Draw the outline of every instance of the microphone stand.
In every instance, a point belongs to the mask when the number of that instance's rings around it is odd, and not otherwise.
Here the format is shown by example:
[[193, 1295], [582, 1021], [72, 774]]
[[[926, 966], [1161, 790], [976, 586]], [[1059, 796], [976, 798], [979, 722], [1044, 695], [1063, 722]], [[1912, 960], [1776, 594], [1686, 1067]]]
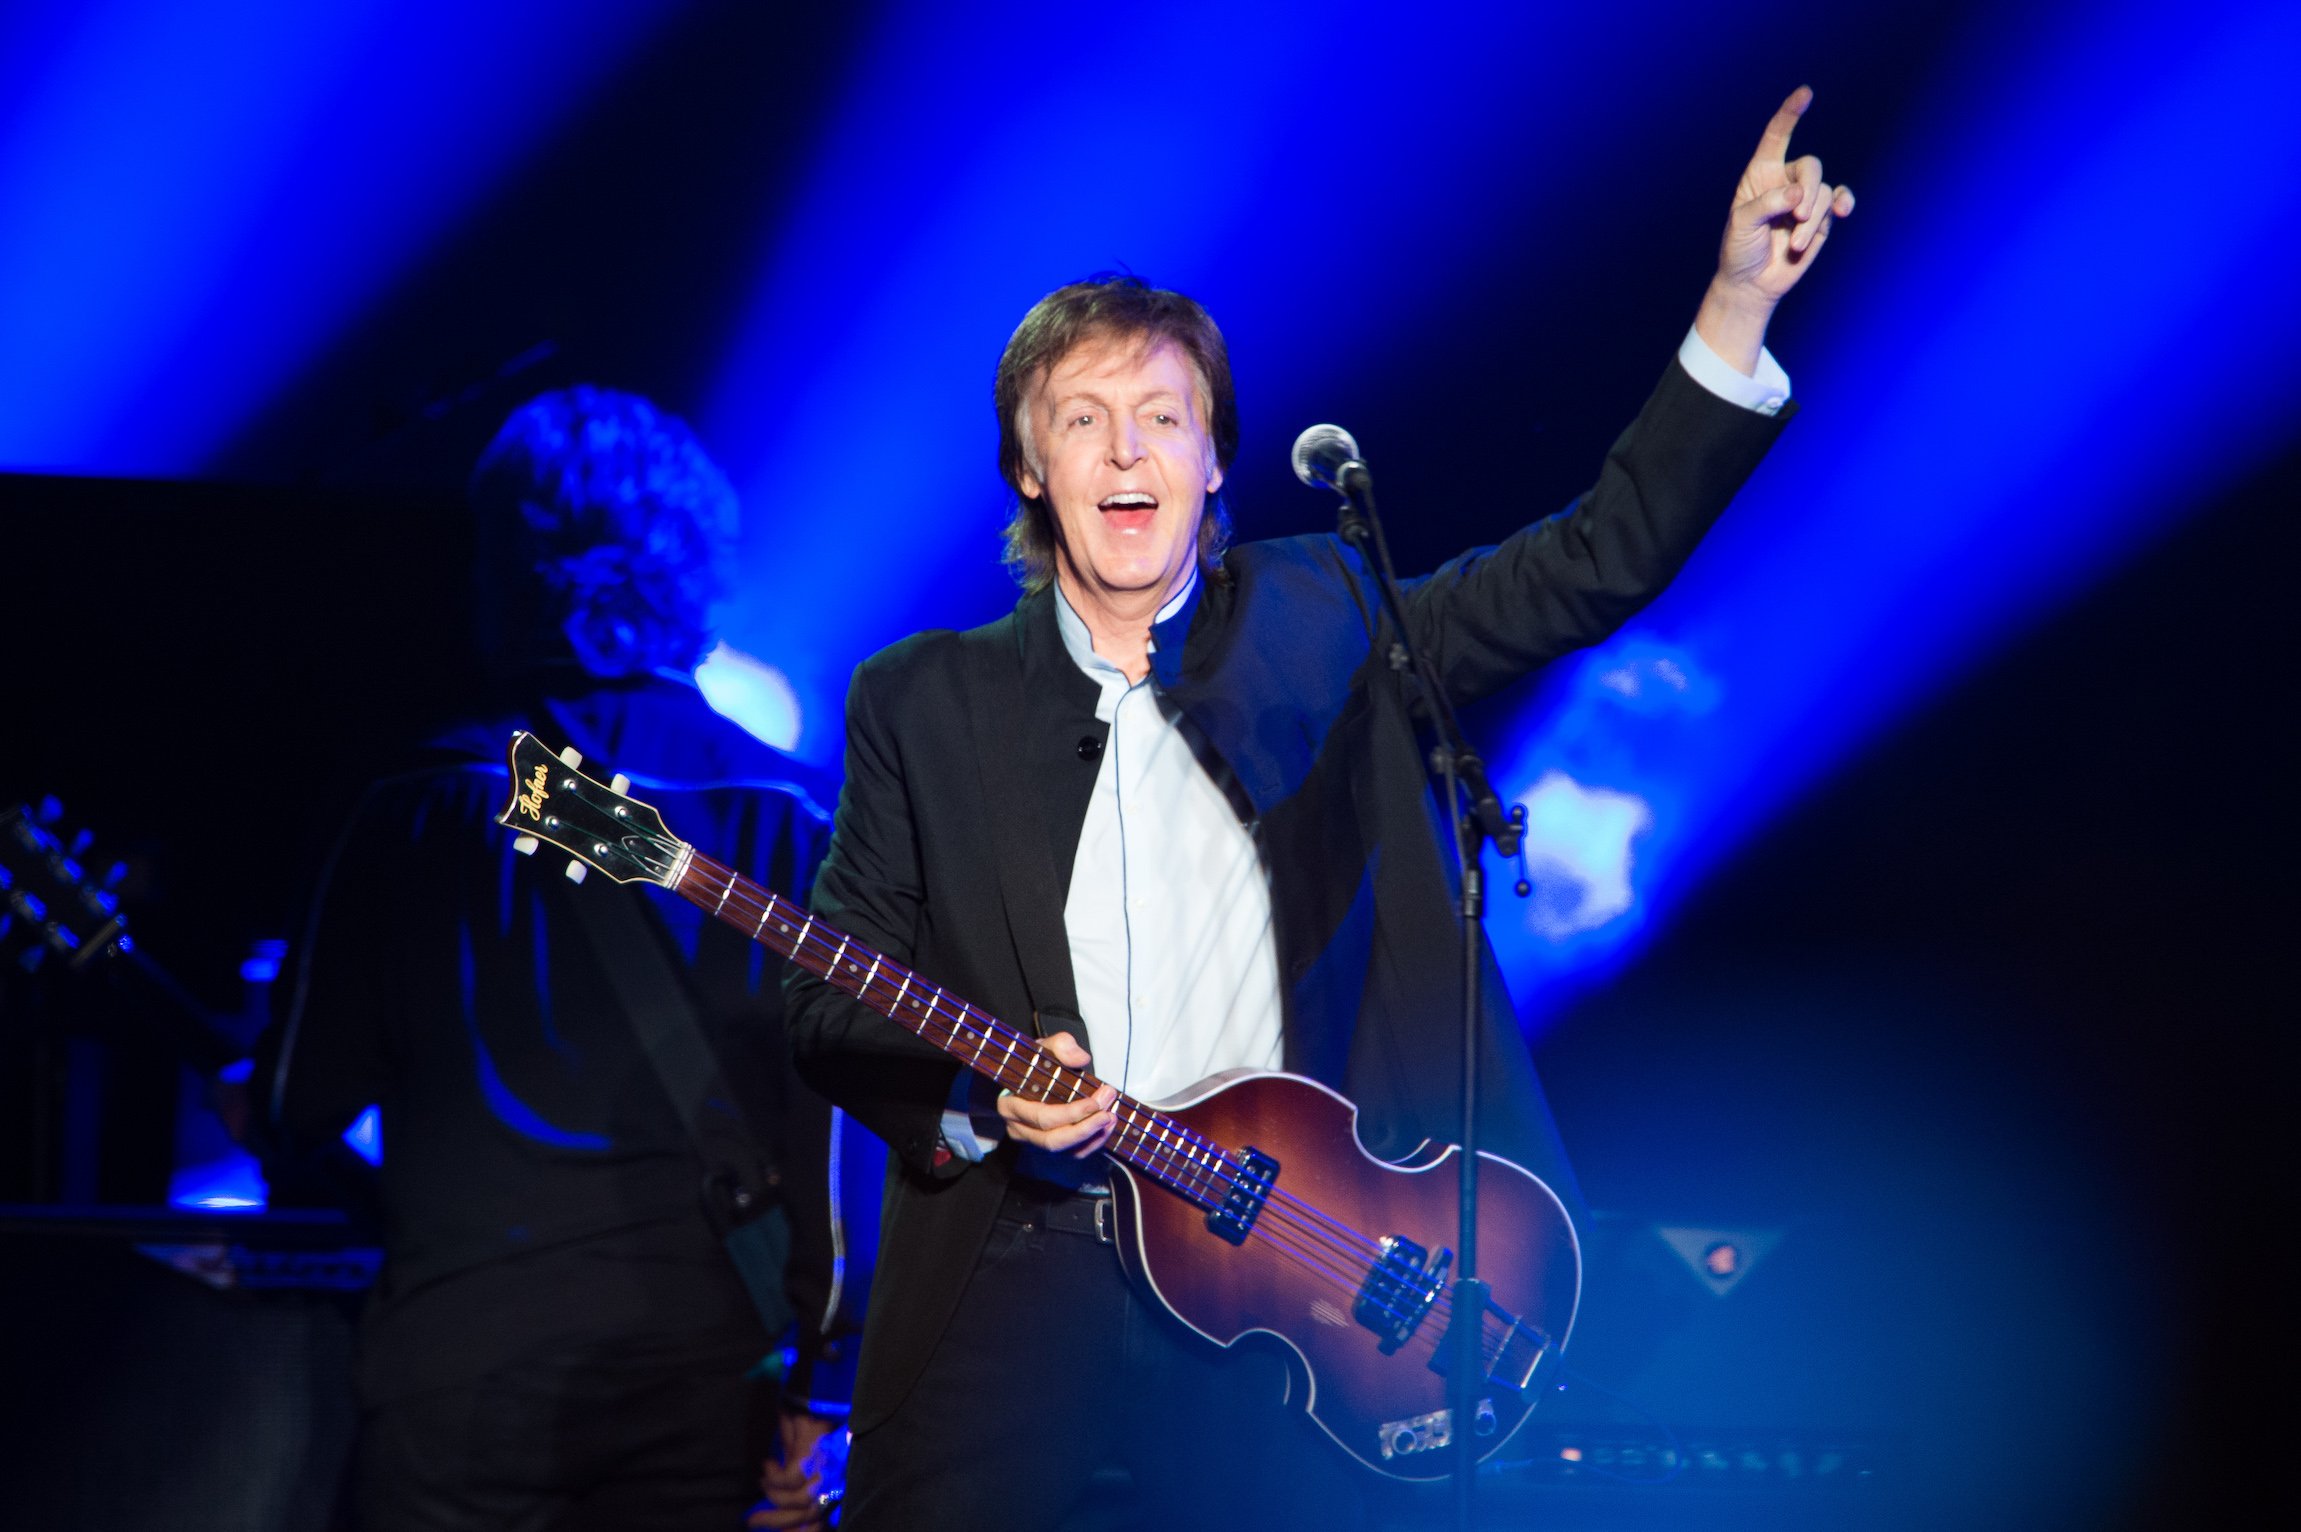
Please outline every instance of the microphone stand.
[[1430, 763], [1443, 782], [1462, 880], [1458, 914], [1462, 941], [1461, 1108], [1458, 1247], [1451, 1290], [1453, 1322], [1447, 1338], [1455, 1523], [1460, 1532], [1471, 1532], [1477, 1465], [1472, 1442], [1477, 1433], [1479, 1393], [1486, 1382], [1482, 1329], [1491, 1287], [1477, 1276], [1476, 1214], [1478, 1190], [1478, 1055], [1484, 898], [1483, 848], [1490, 840], [1505, 859], [1517, 856], [1526, 817], [1522, 806], [1505, 813], [1488, 780], [1483, 761], [1468, 744], [1450, 702], [1427, 658], [1412, 645], [1366, 466], [1353, 457], [1336, 472], [1333, 485], [1343, 497], [1338, 532], [1367, 562], [1395, 635], [1389, 660], [1418, 684], [1438, 738]]

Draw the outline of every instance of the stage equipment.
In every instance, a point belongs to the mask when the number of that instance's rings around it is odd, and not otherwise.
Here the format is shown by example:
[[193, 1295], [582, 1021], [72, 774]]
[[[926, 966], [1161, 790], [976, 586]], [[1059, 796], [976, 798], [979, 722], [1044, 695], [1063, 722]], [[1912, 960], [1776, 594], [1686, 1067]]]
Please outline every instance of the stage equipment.
[[8, 1427], [0, 1433], [0, 1527], [105, 1529], [109, 1532], [308, 1532], [330, 1527], [355, 1428], [352, 1364], [355, 1311], [380, 1252], [356, 1236], [340, 1213], [196, 1214], [161, 1208], [72, 1209], [0, 1206], [0, 1303], [13, 1320], [0, 1335], [0, 1377], [7, 1378]]

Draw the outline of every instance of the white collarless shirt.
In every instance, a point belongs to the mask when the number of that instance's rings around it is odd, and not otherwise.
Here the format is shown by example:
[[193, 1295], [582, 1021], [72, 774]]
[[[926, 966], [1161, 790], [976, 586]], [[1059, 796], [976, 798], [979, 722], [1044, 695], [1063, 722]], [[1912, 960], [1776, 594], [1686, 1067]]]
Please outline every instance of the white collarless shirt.
[[[1110, 729], [1080, 833], [1064, 915], [1077, 993], [1096, 1073], [1136, 1099], [1159, 1102], [1224, 1068], [1278, 1068], [1282, 1060], [1281, 997], [1267, 873], [1254, 839], [1196, 752], [1178, 709], [1149, 675], [1131, 685], [1119, 667], [1094, 652], [1090, 633], [1057, 586], [1056, 616], [1066, 651], [1101, 691], [1095, 713]], [[1155, 619], [1163, 623], [1189, 602], [1196, 573]]]

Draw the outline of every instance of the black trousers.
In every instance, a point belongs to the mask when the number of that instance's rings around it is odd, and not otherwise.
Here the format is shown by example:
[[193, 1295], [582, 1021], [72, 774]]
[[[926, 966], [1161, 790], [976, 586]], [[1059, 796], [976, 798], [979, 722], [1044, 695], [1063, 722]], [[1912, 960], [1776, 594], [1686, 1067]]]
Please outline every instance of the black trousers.
[[534, 1356], [499, 1369], [472, 1386], [435, 1390], [370, 1408], [363, 1415], [353, 1486], [355, 1525], [363, 1532], [719, 1532], [734, 1532], [758, 1497], [760, 1473], [773, 1433], [773, 1389], [744, 1379], [741, 1357], [706, 1366], [641, 1356], [571, 1357]]
[[1275, 1351], [1244, 1345], [1224, 1352], [1188, 1330], [1129, 1287], [1114, 1249], [1085, 1234], [1048, 1228], [1044, 1217], [1011, 1197], [925, 1374], [895, 1416], [853, 1442], [842, 1532], [1116, 1532], [1120, 1529], [1336, 1528], [1363, 1527], [1370, 1476], [1325, 1439], [1289, 1399], [1288, 1370]]

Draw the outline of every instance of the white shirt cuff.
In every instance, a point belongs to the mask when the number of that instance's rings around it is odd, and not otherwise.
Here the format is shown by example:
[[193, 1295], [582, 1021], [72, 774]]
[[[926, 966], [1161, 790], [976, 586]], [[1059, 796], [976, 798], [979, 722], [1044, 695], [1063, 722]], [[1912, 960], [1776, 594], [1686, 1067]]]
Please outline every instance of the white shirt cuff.
[[1769, 350], [1762, 347], [1755, 377], [1746, 376], [1719, 356], [1702, 340], [1696, 329], [1690, 328], [1677, 356], [1680, 363], [1694, 380], [1717, 396], [1739, 406], [1768, 416], [1777, 415], [1792, 393], [1789, 378]]
[[[985, 1124], [971, 1109], [980, 1105], [979, 1077], [963, 1068], [955, 1079], [941, 1122], [941, 1144], [954, 1158], [972, 1163], [979, 1162], [997, 1147], [1003, 1134], [1003, 1121], [994, 1115]], [[994, 1136], [986, 1136], [985, 1127], [992, 1130]]]

